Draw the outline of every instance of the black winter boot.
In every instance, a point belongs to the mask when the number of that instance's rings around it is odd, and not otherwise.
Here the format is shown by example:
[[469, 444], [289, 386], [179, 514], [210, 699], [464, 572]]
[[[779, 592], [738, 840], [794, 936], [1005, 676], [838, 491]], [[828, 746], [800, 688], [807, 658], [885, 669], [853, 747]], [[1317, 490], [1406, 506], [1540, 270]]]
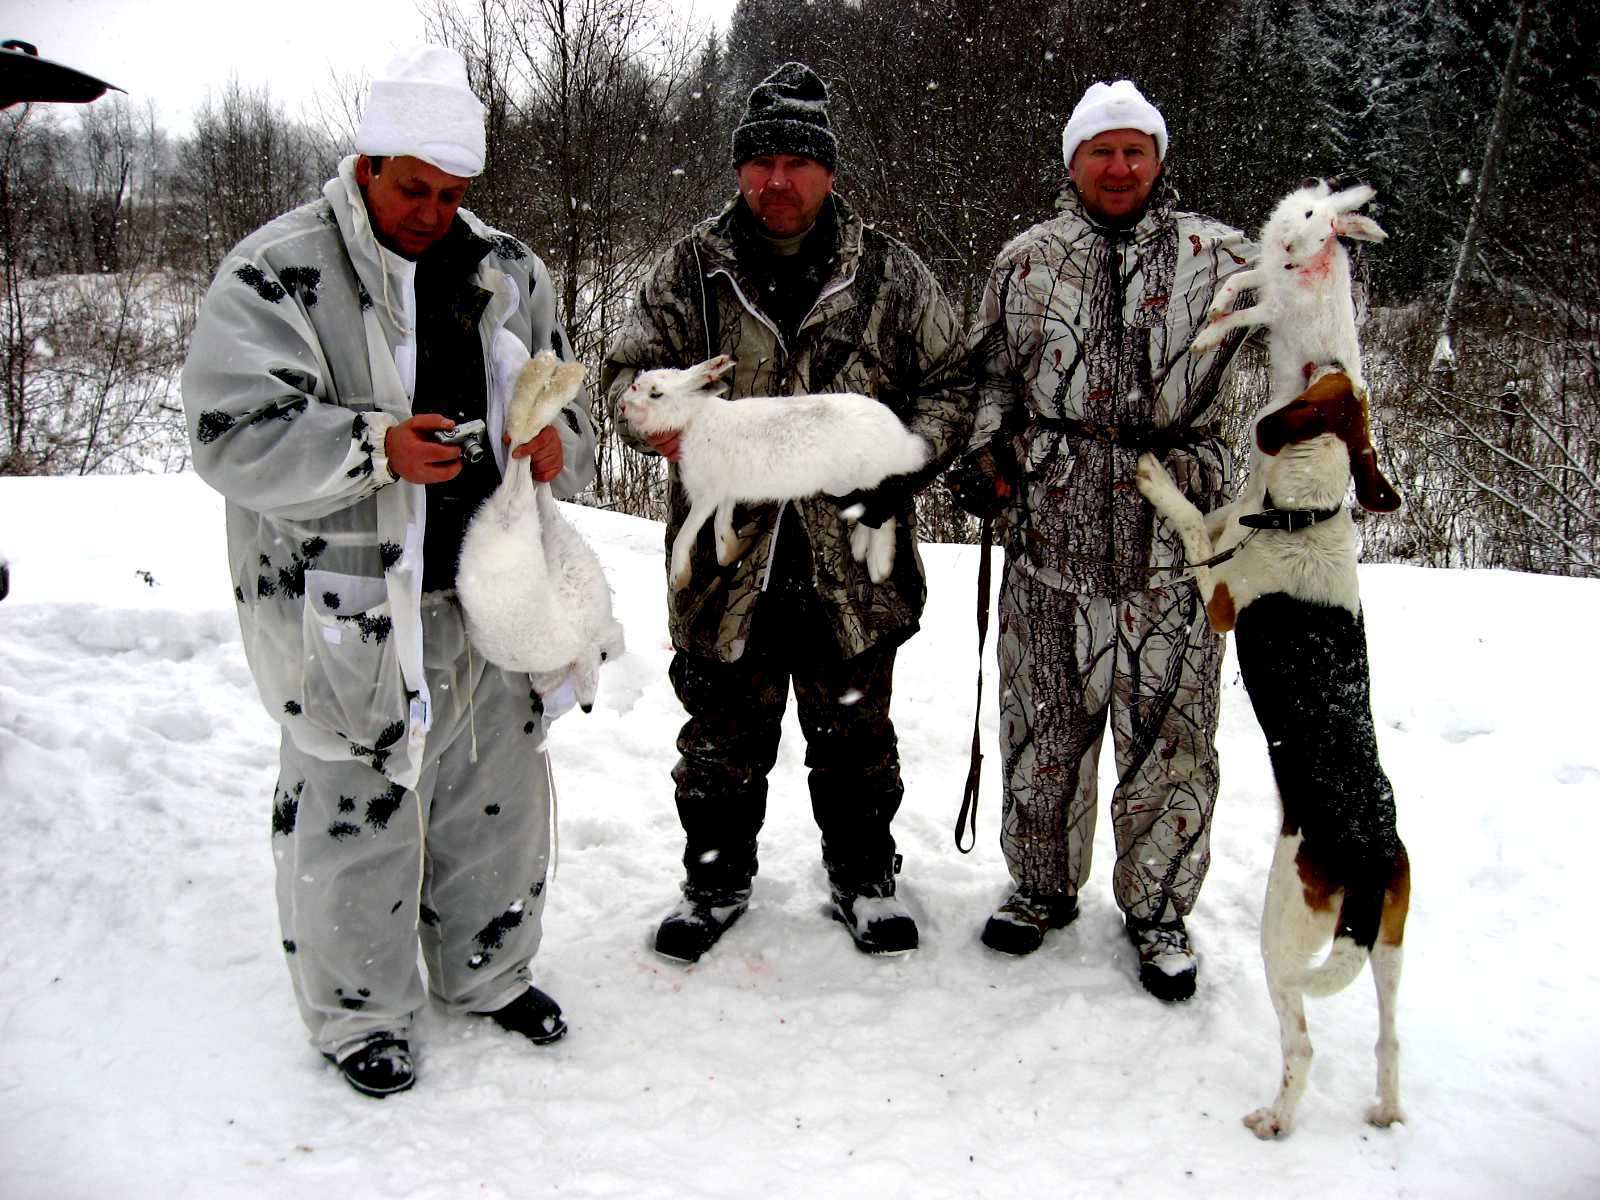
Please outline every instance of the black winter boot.
[[569, 1031], [559, 1006], [552, 997], [530, 984], [522, 994], [497, 1010], [476, 1015], [487, 1016], [509, 1032], [520, 1034], [536, 1045], [550, 1044], [560, 1039]]
[[332, 1054], [323, 1055], [328, 1061], [337, 1065], [341, 1073], [352, 1088], [363, 1095], [380, 1099], [412, 1088], [415, 1078], [408, 1040], [381, 1033], [373, 1036], [341, 1059]]
[[1077, 896], [1051, 896], [1031, 894], [1018, 889], [988, 919], [981, 936], [982, 943], [996, 951], [1017, 956], [1028, 955], [1041, 947], [1046, 931], [1063, 928], [1074, 920], [1078, 913]]
[[1192, 997], [1196, 989], [1197, 973], [1197, 959], [1190, 944], [1182, 918], [1166, 923], [1155, 923], [1126, 917], [1126, 932], [1138, 955], [1140, 984], [1153, 995], [1166, 1002], [1185, 1001]]
[[654, 946], [656, 952], [665, 958], [684, 963], [695, 963], [719, 940], [722, 935], [747, 909], [750, 895], [748, 888], [735, 892], [715, 895], [694, 891], [685, 886], [684, 898], [662, 922], [658, 929]]
[[846, 926], [857, 948], [864, 953], [875, 955], [891, 955], [907, 953], [919, 946], [919, 934], [914, 918], [901, 902], [893, 895], [858, 894], [835, 887], [832, 891], [832, 917]]

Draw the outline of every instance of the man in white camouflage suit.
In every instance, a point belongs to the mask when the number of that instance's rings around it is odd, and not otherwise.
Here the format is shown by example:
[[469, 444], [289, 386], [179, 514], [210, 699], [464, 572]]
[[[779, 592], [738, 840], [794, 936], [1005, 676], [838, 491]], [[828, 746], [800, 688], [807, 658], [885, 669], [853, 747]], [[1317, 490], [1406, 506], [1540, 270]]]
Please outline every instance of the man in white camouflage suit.
[[1164, 1000], [1186, 1000], [1194, 991], [1198, 968], [1185, 925], [1208, 867], [1210, 822], [1220, 776], [1215, 745], [1222, 641], [1210, 634], [1194, 584], [1175, 581], [1182, 547], [1133, 486], [1140, 452], [1154, 449], [1199, 508], [1210, 509], [1230, 490], [1233, 461], [1210, 423], [1238, 338], [1201, 357], [1188, 352], [1220, 281], [1253, 263], [1255, 250], [1238, 231], [1176, 207], [1163, 171], [1169, 142], [1163, 118], [1130, 81], [1090, 86], [1064, 129], [1063, 149], [1070, 180], [1055, 218], [1031, 228], [1002, 250], [987, 282], [971, 345], [980, 394], [972, 450], [950, 474], [951, 489], [969, 510], [996, 517], [1006, 560], [999, 610], [1000, 730], [1004, 792], [1001, 844], [1015, 889], [984, 926], [983, 941], [998, 952], [1025, 955], [1074, 918], [1089, 869], [1096, 813], [1099, 750], [1109, 714], [1118, 778], [1111, 804], [1116, 850], [1112, 886], [1147, 989]]
[[[555, 1041], [567, 1030], [559, 1005], [531, 983], [529, 962], [538, 948], [550, 851], [550, 783], [545, 738], [555, 699], [535, 694], [527, 674], [498, 669], [469, 646], [454, 585], [466, 522], [509, 470], [529, 471], [565, 498], [593, 478], [595, 433], [581, 395], [525, 444], [502, 444], [510, 382], [534, 350], [572, 358], [544, 264], [522, 243], [483, 224], [460, 203], [485, 161], [484, 115], [458, 53], [427, 45], [401, 54], [372, 86], [354, 148], [317, 200], [269, 222], [229, 252], [203, 302], [181, 381], [197, 473], [226, 497], [229, 558], [245, 652], [263, 703], [282, 729], [272, 831], [283, 949], [310, 1038], [358, 1092], [378, 1098], [412, 1086], [408, 1028], [431, 994], [449, 1013], [482, 1015], [537, 1044]], [[473, 419], [487, 424], [488, 442], [469, 455], [436, 435]]]

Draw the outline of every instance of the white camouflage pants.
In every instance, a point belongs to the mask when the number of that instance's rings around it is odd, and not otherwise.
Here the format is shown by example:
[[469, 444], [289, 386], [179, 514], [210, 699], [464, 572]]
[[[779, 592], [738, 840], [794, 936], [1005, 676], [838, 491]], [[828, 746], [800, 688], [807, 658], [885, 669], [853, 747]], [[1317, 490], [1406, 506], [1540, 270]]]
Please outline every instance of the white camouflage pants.
[[1220, 771], [1215, 747], [1223, 641], [1209, 630], [1194, 584], [1186, 583], [1115, 598], [1075, 595], [1044, 585], [1008, 561], [999, 604], [1000, 739], [1004, 788], [1001, 847], [1016, 887], [1039, 896], [1075, 895], [1089, 876], [1097, 807], [1097, 760], [1109, 712], [1118, 780], [1110, 803], [1117, 856], [1111, 885], [1120, 910], [1139, 919], [1166, 921], [1191, 911], [1209, 864], [1209, 834]]
[[468, 649], [459, 609], [451, 599], [431, 593], [423, 604], [424, 666], [435, 711], [416, 790], [403, 789], [361, 762], [328, 762], [302, 754], [286, 734], [282, 738], [272, 837], [284, 949], [301, 1014], [318, 1049], [332, 1054], [382, 1030], [402, 1036], [426, 998], [417, 956], [419, 939], [427, 969], [429, 994], [449, 1012], [490, 1011], [513, 999], [528, 981], [528, 962], [538, 948], [550, 845], [550, 797], [544, 721], [525, 674], [502, 671]]

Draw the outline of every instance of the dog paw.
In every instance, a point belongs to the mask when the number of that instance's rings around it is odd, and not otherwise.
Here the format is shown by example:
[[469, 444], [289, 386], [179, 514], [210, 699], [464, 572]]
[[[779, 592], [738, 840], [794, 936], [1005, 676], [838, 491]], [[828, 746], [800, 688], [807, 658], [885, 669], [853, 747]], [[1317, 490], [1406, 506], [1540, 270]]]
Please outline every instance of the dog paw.
[[1365, 1115], [1368, 1123], [1379, 1128], [1387, 1128], [1396, 1123], [1404, 1124], [1406, 1120], [1404, 1112], [1397, 1103], [1380, 1102], [1368, 1108]]
[[1271, 1107], [1263, 1107], [1243, 1117], [1243, 1124], [1253, 1132], [1257, 1138], [1264, 1140], [1274, 1140], [1288, 1135], [1292, 1128], [1292, 1121], [1286, 1116], [1280, 1115], [1276, 1109]]
[[1148, 499], [1154, 500], [1156, 494], [1160, 494], [1172, 486], [1171, 481], [1160, 461], [1152, 453], [1146, 452], [1139, 459], [1136, 470], [1136, 484], [1140, 492]]

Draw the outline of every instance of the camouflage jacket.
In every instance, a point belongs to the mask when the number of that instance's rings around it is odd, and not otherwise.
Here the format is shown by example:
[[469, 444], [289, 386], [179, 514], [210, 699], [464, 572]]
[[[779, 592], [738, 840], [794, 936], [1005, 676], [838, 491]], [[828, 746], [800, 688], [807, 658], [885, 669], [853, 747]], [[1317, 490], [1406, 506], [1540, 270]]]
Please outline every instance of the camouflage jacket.
[[[918, 257], [903, 244], [866, 226], [835, 196], [839, 248], [831, 277], [790, 345], [752, 299], [757, 289], [735, 250], [736, 199], [673, 246], [642, 282], [626, 327], [610, 354], [602, 378], [618, 427], [634, 448], [654, 453], [622, 420], [615, 403], [639, 369], [690, 366], [721, 353], [736, 358], [732, 398], [851, 391], [873, 396], [933, 446], [934, 459], [916, 479], [925, 484], [968, 441], [972, 421], [972, 397], [958, 320], [938, 284]], [[916, 545], [914, 498], [908, 494], [898, 508], [898, 540], [893, 573], [876, 585], [849, 551], [849, 527], [829, 496], [738, 507], [735, 528], [748, 547], [728, 568], [718, 566], [709, 522], [695, 548], [689, 586], [669, 596], [669, 627], [676, 648], [731, 662], [744, 652], [757, 599], [770, 582], [781, 513], [790, 504], [799, 519], [782, 527], [802, 530], [809, 543], [812, 584], [842, 659], [853, 657], [885, 639], [902, 641], [916, 630], [926, 595], [926, 580]], [[669, 548], [689, 507], [676, 467], [670, 467], [666, 543]]]
[[[318, 200], [271, 221], [228, 253], [202, 303], [180, 381], [196, 472], [225, 498], [228, 554], [245, 653], [263, 703], [304, 753], [329, 761], [362, 759], [402, 786], [415, 786], [432, 715], [423, 667], [421, 596], [426, 510], [423, 485], [395, 480], [384, 452], [386, 431], [410, 416], [416, 360], [414, 264], [380, 248], [372, 230], [349, 156]], [[491, 447], [502, 470], [507, 462], [500, 437], [512, 383], [531, 352], [548, 346], [570, 360], [572, 351], [556, 314], [552, 282], [543, 264], [527, 247], [461, 209], [456, 218], [493, 247], [476, 269], [473, 280], [490, 298], [475, 326], [482, 340]], [[595, 434], [584, 397], [579, 397], [556, 424], [566, 464], [552, 488], [569, 497], [593, 478]]]
[[1227, 446], [1216, 436], [1214, 407], [1241, 338], [1235, 334], [1216, 350], [1196, 357], [1188, 350], [1220, 281], [1256, 262], [1257, 250], [1239, 231], [1195, 214], [1172, 210], [1173, 195], [1163, 182], [1141, 222], [1129, 231], [1112, 231], [1090, 220], [1069, 186], [1056, 217], [1028, 230], [1002, 249], [990, 275], [970, 343], [979, 401], [973, 446], [1010, 439], [996, 459], [1020, 463], [1021, 476], [998, 526], [1009, 560], [1050, 584], [1080, 594], [1116, 596], [1147, 589], [1163, 579], [1149, 569], [1183, 562], [1178, 538], [1141, 497], [1134, 484], [1135, 462], [1146, 447], [1163, 457], [1185, 491], [1203, 511], [1217, 506], [1231, 489], [1234, 462]]

